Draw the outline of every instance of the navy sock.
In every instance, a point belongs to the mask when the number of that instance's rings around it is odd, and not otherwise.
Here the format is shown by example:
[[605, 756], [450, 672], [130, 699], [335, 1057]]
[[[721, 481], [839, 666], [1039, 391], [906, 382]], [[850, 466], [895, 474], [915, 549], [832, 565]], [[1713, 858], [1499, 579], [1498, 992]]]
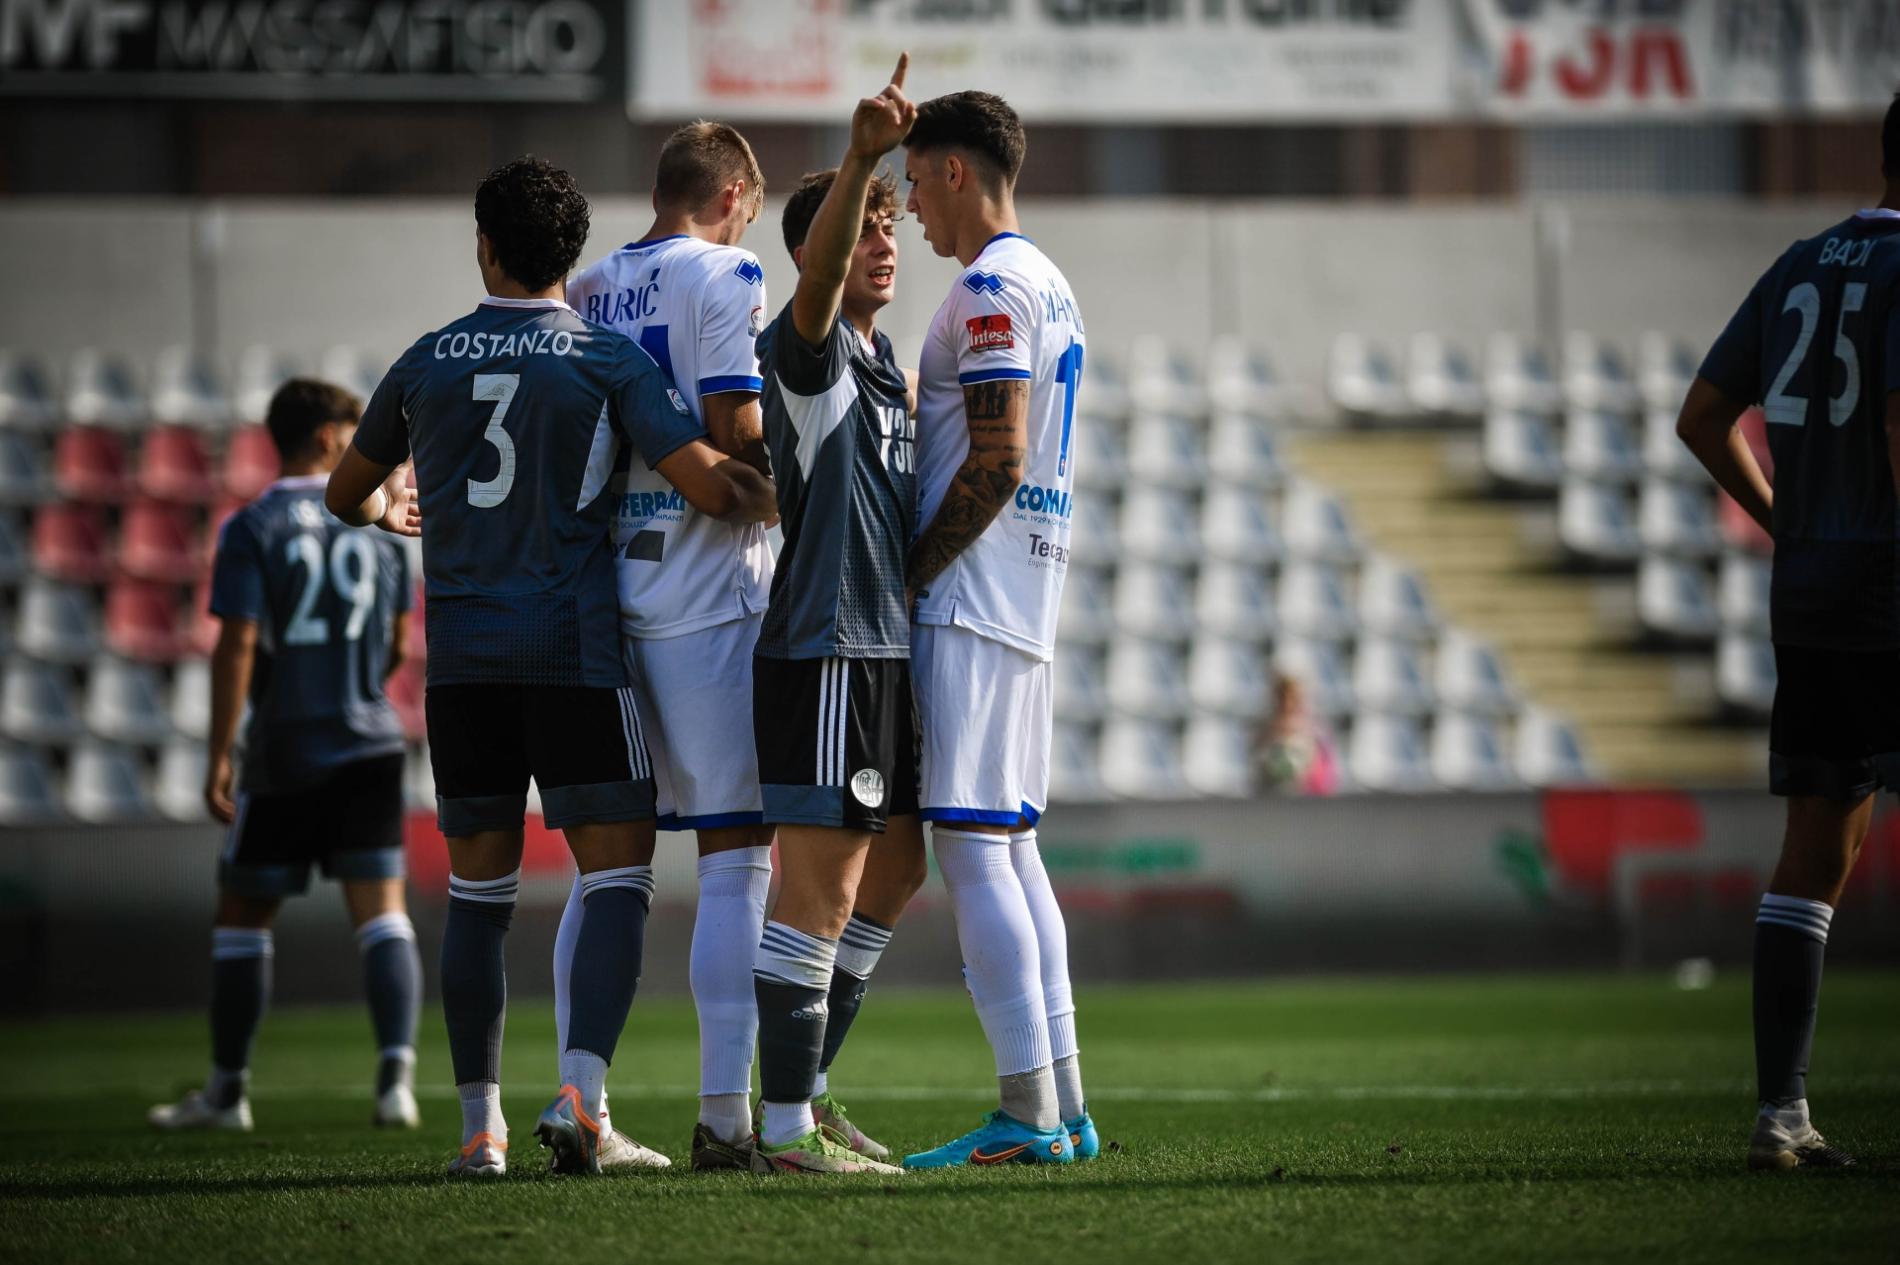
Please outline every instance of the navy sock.
[[206, 1089], [214, 1107], [231, 1107], [243, 1093], [243, 1074], [248, 1069], [255, 1035], [268, 1004], [272, 979], [273, 935], [269, 929], [230, 928], [218, 927], [213, 930], [212, 994], [210, 1012], [213, 1066], [220, 1074]]
[[570, 973], [567, 1049], [589, 1052], [610, 1063], [631, 1007], [641, 973], [645, 929], [652, 890], [651, 866], [636, 866], [581, 875], [584, 909]]
[[440, 954], [442, 1000], [456, 1085], [485, 1081], [498, 1083], [506, 1000], [504, 945], [514, 910], [518, 874], [483, 883], [450, 878], [451, 895]]
[[826, 1040], [828, 997], [838, 946], [836, 940], [811, 935], [779, 922], [766, 922], [754, 963], [754, 987], [759, 1009], [759, 1061], [762, 1101], [769, 1104], [806, 1103], [811, 1099]]
[[853, 913], [841, 936], [828, 994], [826, 1031], [819, 1069], [822, 1073], [829, 1070], [861, 1007], [868, 988], [868, 978], [891, 939], [892, 929], [862, 914]]
[[1758, 914], [1754, 949], [1753, 1014], [1759, 1100], [1778, 1107], [1806, 1098], [1806, 1080], [1813, 1040], [1831, 909], [1826, 903], [1770, 894], [1764, 897]]

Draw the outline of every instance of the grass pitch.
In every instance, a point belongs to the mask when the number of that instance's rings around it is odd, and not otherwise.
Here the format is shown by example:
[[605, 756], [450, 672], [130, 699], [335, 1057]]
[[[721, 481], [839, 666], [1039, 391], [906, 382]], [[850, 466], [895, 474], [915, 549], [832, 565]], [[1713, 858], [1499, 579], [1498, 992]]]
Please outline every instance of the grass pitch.
[[[507, 1105], [515, 1136], [511, 1174], [499, 1184], [452, 1184], [440, 1175], [459, 1137], [438, 1011], [425, 1013], [420, 1133], [391, 1135], [368, 1129], [370, 1038], [360, 1010], [284, 1010], [267, 1019], [255, 1065], [255, 1135], [157, 1136], [141, 1120], [148, 1105], [198, 1081], [205, 1058], [204, 1020], [195, 1014], [7, 1024], [0, 1033], [0, 1259], [240, 1262], [592, 1260], [603, 1261], [1055, 1260], [1444, 1260], [1891, 1261], [1900, 1256], [1900, 975], [1834, 972], [1826, 984], [1813, 1085], [1818, 1123], [1863, 1162], [1848, 1172], [1747, 1173], [1742, 1158], [1753, 1106], [1747, 980], [1732, 974], [1705, 992], [1683, 992], [1654, 977], [1383, 980], [1082, 989], [1083, 1062], [1104, 1136], [1119, 1148], [1093, 1164], [821, 1181], [686, 1172], [697, 1045], [687, 1003], [639, 1001], [611, 1081], [619, 1127], [676, 1158], [674, 1170], [579, 1180], [547, 1177], [530, 1125], [553, 1088], [551, 1012], [522, 1004], [510, 1014]], [[900, 1150], [930, 1146], [972, 1125], [990, 1100], [987, 1051], [963, 994], [873, 992], [833, 1083], [868, 1132]]]

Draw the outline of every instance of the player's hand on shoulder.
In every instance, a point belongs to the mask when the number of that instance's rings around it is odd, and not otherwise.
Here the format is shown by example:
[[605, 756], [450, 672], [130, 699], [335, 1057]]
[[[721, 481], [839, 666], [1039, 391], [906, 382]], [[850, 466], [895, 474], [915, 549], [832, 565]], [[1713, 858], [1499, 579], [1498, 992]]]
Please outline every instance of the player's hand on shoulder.
[[207, 809], [216, 820], [227, 825], [235, 821], [236, 807], [233, 793], [234, 787], [234, 770], [230, 757], [226, 755], [211, 762], [208, 768], [204, 792], [204, 798]]
[[917, 108], [902, 91], [908, 65], [908, 52], [900, 55], [890, 83], [877, 96], [861, 99], [855, 110], [851, 125], [851, 149], [862, 157], [874, 159], [886, 154], [902, 142], [915, 122]]

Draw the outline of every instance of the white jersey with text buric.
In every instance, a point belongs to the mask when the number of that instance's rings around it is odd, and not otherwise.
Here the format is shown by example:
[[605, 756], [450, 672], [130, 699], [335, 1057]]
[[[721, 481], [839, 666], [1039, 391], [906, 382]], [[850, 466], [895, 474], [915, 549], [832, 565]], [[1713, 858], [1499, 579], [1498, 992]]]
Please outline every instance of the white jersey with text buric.
[[920, 530], [932, 521], [970, 447], [963, 392], [972, 383], [1011, 379], [1029, 382], [1028, 449], [1021, 486], [984, 533], [918, 596], [918, 623], [959, 626], [1047, 661], [1053, 657], [1057, 613], [1068, 560], [1074, 477], [1072, 442], [1075, 404], [1083, 363], [1085, 333], [1072, 291], [1055, 265], [1027, 237], [1007, 232], [992, 239], [961, 274], [932, 321], [920, 357], [916, 431]]
[[[660, 365], [697, 420], [704, 420], [703, 397], [728, 392], [758, 393], [762, 386], [754, 344], [764, 324], [766, 296], [762, 266], [750, 252], [682, 235], [627, 245], [571, 277], [566, 299], [584, 318], [632, 338]], [[622, 629], [626, 635], [647, 639], [677, 636], [758, 613], [767, 604], [773, 559], [762, 526], [725, 524], [696, 512], [664, 477], [634, 461], [613, 480], [618, 499], [613, 527]]]

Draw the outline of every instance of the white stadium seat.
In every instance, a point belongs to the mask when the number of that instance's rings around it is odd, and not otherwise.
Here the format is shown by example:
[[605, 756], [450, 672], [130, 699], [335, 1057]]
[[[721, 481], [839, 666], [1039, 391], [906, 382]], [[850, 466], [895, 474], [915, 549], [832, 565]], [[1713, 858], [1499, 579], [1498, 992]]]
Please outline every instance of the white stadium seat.
[[1260, 491], [1276, 491], [1286, 480], [1286, 467], [1280, 455], [1276, 429], [1273, 424], [1253, 417], [1234, 414], [1223, 414], [1216, 417], [1211, 426], [1208, 445], [1209, 478], [1218, 484]]
[[1430, 641], [1437, 636], [1441, 621], [1421, 579], [1411, 570], [1387, 555], [1375, 553], [1368, 556], [1360, 572], [1357, 601], [1359, 626], [1368, 633], [1418, 642]]
[[1513, 764], [1519, 779], [1532, 786], [1543, 787], [1587, 784], [1596, 780], [1575, 730], [1567, 721], [1545, 709], [1530, 707], [1520, 714], [1513, 739]]
[[1131, 562], [1121, 566], [1116, 575], [1113, 602], [1114, 621], [1118, 631], [1157, 640], [1184, 642], [1194, 635], [1195, 625], [1190, 583], [1187, 573], [1175, 567], [1147, 563]]
[[1510, 487], [1541, 491], [1556, 488], [1563, 478], [1563, 458], [1557, 428], [1544, 414], [1493, 408], [1486, 414], [1482, 436], [1482, 455], [1485, 471], [1493, 480]]
[[38, 745], [60, 745], [77, 740], [84, 733], [68, 672], [24, 657], [7, 660], [0, 682], [0, 731], [8, 739]]
[[84, 706], [85, 727], [96, 737], [114, 742], [136, 745], [158, 745], [171, 735], [173, 729], [160, 682], [153, 668], [107, 655], [95, 660], [89, 674]]
[[148, 410], [131, 369], [121, 360], [107, 356], [97, 349], [85, 348], [74, 354], [68, 365], [64, 401], [65, 420], [74, 425], [94, 425], [121, 430], [136, 430], [148, 421]]
[[1720, 620], [1713, 583], [1704, 565], [1653, 553], [1644, 557], [1637, 572], [1637, 599], [1638, 617], [1645, 630], [1671, 638], [1698, 640], [1713, 638], [1719, 630]]
[[1056, 719], [1052, 736], [1050, 795], [1052, 800], [1067, 803], [1094, 802], [1108, 798], [1099, 765], [1099, 733], [1089, 726]]
[[168, 820], [190, 823], [210, 820], [202, 795], [208, 768], [208, 754], [204, 742], [180, 736], [169, 740], [161, 750], [153, 799], [158, 812]]
[[89, 590], [37, 578], [29, 580], [22, 588], [15, 623], [14, 643], [17, 650], [36, 658], [49, 662], [84, 663], [93, 658], [99, 647], [97, 602]]
[[1200, 428], [1178, 415], [1137, 413], [1129, 427], [1127, 469], [1144, 483], [1193, 490], [1205, 485], [1208, 475], [1207, 455]]
[[232, 405], [217, 372], [210, 360], [183, 346], [173, 346], [162, 351], [155, 357], [151, 391], [150, 410], [154, 422], [210, 428], [228, 427], [233, 421]]
[[1075, 485], [1080, 495], [1101, 491], [1118, 492], [1127, 483], [1128, 465], [1123, 438], [1119, 427], [1098, 417], [1079, 414], [1074, 422]]
[[1353, 782], [1363, 790], [1394, 792], [1424, 792], [1438, 789], [1423, 738], [1416, 723], [1408, 719], [1377, 714], [1362, 713], [1354, 724], [1348, 745], [1347, 764]]
[[1634, 482], [1643, 477], [1645, 467], [1643, 450], [1628, 419], [1623, 414], [1602, 410], [1576, 409], [1566, 416], [1563, 447], [1564, 466], [1567, 474], [1605, 482]]
[[1354, 658], [1353, 685], [1355, 705], [1360, 711], [1419, 717], [1430, 714], [1436, 707], [1435, 693], [1424, 664], [1414, 646], [1402, 641], [1373, 637], [1360, 639]]
[[181, 662], [175, 671], [169, 697], [168, 708], [173, 730], [184, 737], [200, 740], [208, 738], [210, 715], [210, 674], [208, 660], [194, 659]]
[[1643, 461], [1647, 475], [1706, 486], [1711, 477], [1676, 433], [1678, 410], [1652, 409], [1645, 416], [1643, 436]]
[[22, 434], [0, 430], [0, 505], [34, 506], [54, 496], [53, 485], [37, 443]]
[[1131, 799], [1162, 799], [1183, 797], [1188, 791], [1181, 764], [1180, 743], [1174, 725], [1135, 717], [1115, 717], [1104, 726], [1101, 742], [1100, 768], [1104, 784], [1113, 796]]
[[1113, 566], [1120, 561], [1120, 513], [1114, 496], [1101, 492], [1076, 494], [1073, 504], [1071, 520], [1071, 565]]
[[300, 368], [296, 360], [283, 351], [255, 343], [246, 349], [239, 358], [231, 392], [235, 420], [245, 423], [263, 423], [270, 399], [284, 381], [299, 374]]
[[1378, 422], [1385, 422], [1409, 419], [1413, 414], [1412, 406], [1387, 351], [1357, 333], [1340, 333], [1333, 341], [1328, 361], [1327, 388], [1333, 403], [1347, 416]]
[[1577, 556], [1597, 563], [1618, 564], [1633, 562], [1642, 552], [1642, 543], [1637, 531], [1634, 513], [1628, 494], [1619, 487], [1573, 477], [1565, 480], [1561, 488], [1558, 511], [1559, 537], [1564, 547]]
[[1224, 716], [1198, 716], [1187, 724], [1182, 743], [1182, 773], [1190, 789], [1201, 795], [1236, 798], [1246, 797], [1252, 792], [1254, 727], [1247, 722]]
[[1277, 627], [1277, 609], [1272, 582], [1263, 570], [1239, 564], [1210, 562], [1201, 567], [1196, 588], [1195, 619], [1201, 630], [1221, 637], [1258, 643], [1271, 642]]
[[1260, 646], [1212, 637], [1201, 637], [1196, 639], [1188, 654], [1187, 685], [1190, 703], [1198, 713], [1223, 715], [1252, 720], [1261, 717], [1270, 707], [1271, 693], [1267, 659]]
[[1717, 602], [1724, 631], [1767, 637], [1770, 631], [1770, 594], [1771, 564], [1768, 559], [1740, 552], [1730, 552], [1722, 558], [1719, 569]]
[[1200, 544], [1210, 558], [1256, 566], [1267, 565], [1280, 559], [1286, 549], [1269, 502], [1260, 492], [1250, 489], [1217, 484], [1209, 488], [1203, 500], [1200, 513]]
[[1136, 414], [1165, 414], [1191, 418], [1206, 417], [1209, 406], [1204, 377], [1175, 349], [1156, 336], [1146, 335], [1136, 339], [1130, 348], [1127, 364], [1127, 388], [1132, 411]]
[[73, 817], [92, 824], [132, 823], [150, 820], [155, 813], [146, 790], [143, 770], [135, 753], [125, 747], [93, 740], [86, 740], [74, 747], [67, 775], [66, 806]]
[[39, 431], [56, 428], [60, 420], [60, 411], [56, 401], [50, 375], [45, 365], [37, 358], [10, 351], [0, 351], [0, 428]]
[[1459, 629], [1450, 628], [1440, 637], [1435, 656], [1433, 684], [1441, 706], [1466, 713], [1495, 717], [1509, 716], [1517, 710], [1519, 699], [1498, 655], [1490, 644]]
[[1499, 725], [1493, 718], [1454, 711], [1441, 711], [1434, 724], [1430, 744], [1430, 763], [1435, 781], [1452, 790], [1497, 791], [1515, 789], [1522, 785], [1507, 756]]
[[1763, 720], [1772, 712], [1777, 676], [1773, 646], [1767, 638], [1725, 633], [1718, 641], [1716, 655], [1716, 694], [1727, 707]]
[[1280, 626], [1296, 636], [1326, 640], [1343, 640], [1354, 636], [1358, 630], [1357, 613], [1338, 570], [1322, 563], [1296, 562], [1283, 569], [1278, 584]]
[[1510, 333], [1494, 334], [1487, 347], [1485, 387], [1491, 409], [1551, 416], [1560, 412], [1563, 404], [1562, 392], [1552, 373], [1549, 359], [1542, 347], [1534, 340]]
[[1297, 479], [1290, 484], [1282, 502], [1279, 526], [1289, 552], [1299, 558], [1350, 566], [1358, 563], [1362, 548], [1349, 516], [1339, 499], [1307, 480]]
[[1638, 349], [1638, 387], [1645, 404], [1649, 409], [1673, 414], [1679, 411], [1699, 367], [1700, 357], [1686, 340], [1656, 331], [1648, 331], [1640, 339]]
[[1181, 651], [1172, 645], [1133, 637], [1117, 637], [1109, 647], [1105, 668], [1107, 696], [1111, 707], [1116, 713], [1162, 720], [1179, 720], [1190, 710]]
[[1238, 336], [1228, 334], [1216, 338], [1210, 347], [1208, 361], [1208, 387], [1211, 406], [1217, 412], [1240, 414], [1258, 418], [1280, 418], [1292, 414], [1296, 403], [1293, 390], [1276, 372], [1264, 349], [1249, 344]]
[[0, 826], [23, 827], [55, 823], [66, 817], [66, 811], [58, 795], [56, 780], [44, 754], [34, 747], [0, 744]]
[[395, 357], [382, 357], [358, 347], [346, 344], [332, 346], [323, 353], [318, 365], [317, 375], [324, 380], [345, 387], [367, 402]]
[[1710, 487], [1692, 486], [1661, 479], [1650, 479], [1643, 484], [1638, 519], [1639, 535], [1645, 550], [1680, 556], [1705, 559], [1715, 557], [1722, 549], [1723, 542]]
[[1435, 333], [1420, 332], [1411, 339], [1407, 363], [1407, 390], [1413, 410], [1417, 413], [1447, 420], [1476, 420], [1484, 413], [1486, 404], [1485, 391], [1463, 349]]
[[1566, 403], [1572, 409], [1632, 413], [1640, 405], [1640, 398], [1623, 353], [1608, 341], [1583, 331], [1573, 331], [1565, 340], [1563, 391]]
[[1128, 418], [1131, 408], [1127, 380], [1121, 363], [1104, 349], [1097, 346], [1089, 346], [1085, 355], [1082, 387], [1076, 397], [1077, 414], [1101, 418], [1118, 423]]
[[1299, 638], [1288, 638], [1275, 643], [1274, 668], [1297, 681], [1304, 687], [1309, 707], [1315, 713], [1331, 719], [1349, 715], [1355, 707], [1351, 672], [1340, 649], [1336, 644]]
[[1114, 617], [1108, 573], [1090, 566], [1072, 566], [1067, 574], [1057, 617], [1057, 637], [1062, 642], [1083, 645], [1100, 645], [1105, 643], [1114, 633]]
[[1119, 515], [1119, 537], [1122, 556], [1127, 559], [1177, 564], [1191, 562], [1199, 556], [1200, 544], [1196, 508], [1192, 497], [1185, 492], [1152, 486], [1144, 482], [1132, 485], [1124, 496]]
[[1081, 647], [1063, 645], [1058, 647], [1053, 664], [1053, 713], [1058, 719], [1086, 723], [1100, 722], [1108, 707], [1102, 656], [1098, 651]]

